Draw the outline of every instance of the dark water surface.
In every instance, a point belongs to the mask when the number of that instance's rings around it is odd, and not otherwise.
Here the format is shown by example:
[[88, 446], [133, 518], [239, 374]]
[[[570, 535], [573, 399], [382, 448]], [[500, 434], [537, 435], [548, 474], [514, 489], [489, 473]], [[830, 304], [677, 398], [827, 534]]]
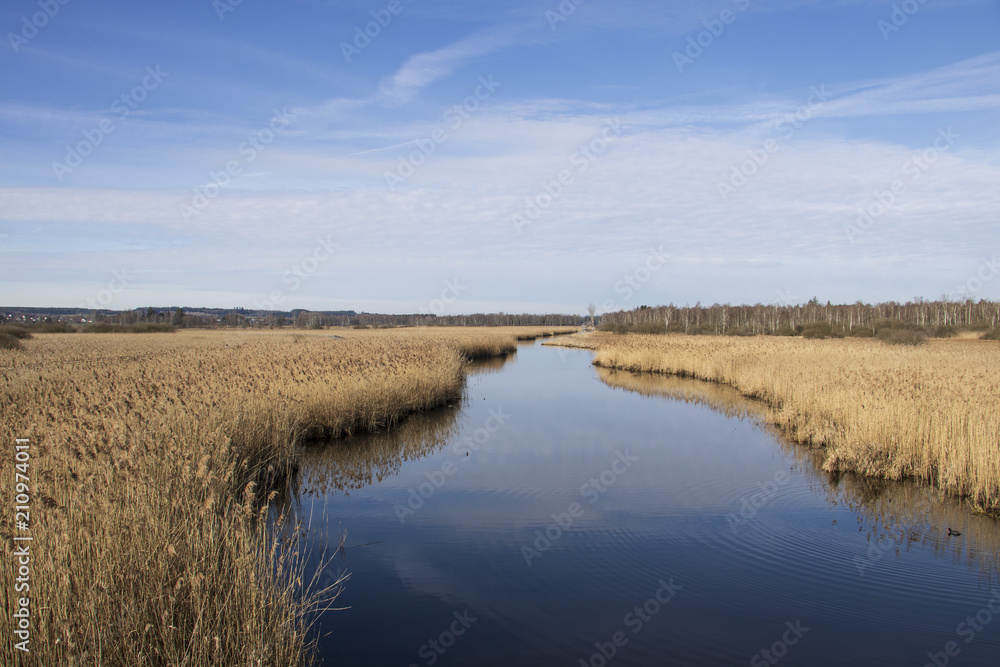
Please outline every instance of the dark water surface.
[[[333, 562], [351, 573], [337, 604], [349, 609], [324, 613], [320, 646], [326, 665], [849, 665], [1000, 665], [1000, 585], [996, 576], [1000, 541], [996, 522], [971, 515], [962, 504], [913, 485], [830, 478], [818, 468], [815, 452], [785, 442], [753, 419], [756, 407], [723, 388], [696, 382], [594, 369], [590, 352], [528, 344], [506, 362], [491, 362], [470, 375], [465, 400], [449, 409], [411, 419], [396, 431], [307, 450], [300, 478], [297, 510], [313, 518], [308, 544], [313, 553], [336, 549], [341, 531], [347, 531], [346, 548]], [[947, 526], [962, 531], [962, 537], [948, 537]]]

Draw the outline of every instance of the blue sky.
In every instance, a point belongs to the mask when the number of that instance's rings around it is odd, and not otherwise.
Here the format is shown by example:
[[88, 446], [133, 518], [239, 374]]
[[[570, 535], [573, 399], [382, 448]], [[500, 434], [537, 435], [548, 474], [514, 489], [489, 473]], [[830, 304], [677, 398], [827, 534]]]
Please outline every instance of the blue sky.
[[128, 308], [151, 305], [348, 309], [376, 312], [584, 312], [589, 301], [605, 312], [645, 304], [780, 303], [957, 297], [1000, 298], [1000, 127], [1000, 3], [977, 0], [833, 0], [732, 0], [689, 2], [515, 0], [503, 3], [420, 0], [345, 1], [183, 0], [168, 3], [85, 0], [7, 0], [0, 16], [0, 304]]

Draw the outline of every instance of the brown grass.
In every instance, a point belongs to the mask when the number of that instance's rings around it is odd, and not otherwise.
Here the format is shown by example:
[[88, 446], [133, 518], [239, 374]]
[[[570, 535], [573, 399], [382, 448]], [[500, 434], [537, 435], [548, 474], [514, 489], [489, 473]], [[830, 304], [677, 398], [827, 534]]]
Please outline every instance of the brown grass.
[[[337, 589], [302, 580], [304, 561], [295, 537], [299, 527], [274, 514], [294, 470], [298, 444], [307, 438], [339, 436], [387, 428], [409, 414], [434, 408], [461, 395], [465, 357], [511, 351], [517, 337], [552, 329], [517, 329], [348, 331], [336, 330], [305, 334], [216, 332], [188, 332], [131, 337], [43, 334], [25, 342], [25, 351], [0, 351], [0, 437], [9, 445], [0, 465], [0, 476], [10, 484], [14, 478], [13, 440], [31, 439], [32, 534], [32, 654], [15, 651], [8, 619], [14, 607], [14, 569], [7, 565], [0, 576], [4, 609], [0, 665], [302, 665], [311, 657], [309, 622], [318, 606], [329, 603]], [[10, 564], [13, 505], [8, 501], [1, 511], [5, 561]]]
[[678, 335], [660, 336], [596, 334], [555, 341], [595, 349], [595, 364], [610, 368], [675, 374], [731, 385], [744, 395], [765, 402], [769, 408], [768, 419], [796, 441], [827, 447], [824, 468], [832, 472], [854, 472], [885, 479], [912, 478], [928, 482], [985, 508], [1000, 506], [1000, 393], [996, 388], [996, 369], [1000, 367], [1000, 346], [993, 342], [966, 340], [933, 340], [921, 347], [888, 346], [880, 341], [847, 339], [811, 340], [780, 338], [697, 337]]

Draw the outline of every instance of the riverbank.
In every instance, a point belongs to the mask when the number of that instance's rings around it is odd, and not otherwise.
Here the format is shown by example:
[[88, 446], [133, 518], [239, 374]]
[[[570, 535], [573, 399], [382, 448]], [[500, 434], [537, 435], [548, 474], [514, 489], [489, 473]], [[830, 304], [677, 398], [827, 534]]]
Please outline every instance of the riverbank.
[[930, 483], [952, 494], [968, 499], [974, 508], [995, 513], [1000, 506], [1000, 395], [996, 390], [995, 369], [1000, 367], [1000, 346], [989, 340], [931, 340], [925, 347], [889, 346], [880, 341], [848, 339], [811, 340], [773, 337], [708, 337], [594, 333], [566, 337], [546, 344], [595, 350], [594, 365], [633, 371], [648, 371], [691, 377], [730, 385], [747, 397], [762, 401], [768, 408], [767, 419], [794, 441], [826, 449], [823, 469], [832, 473], [853, 472], [873, 477], [898, 480], [910, 478]]
[[[279, 531], [269, 531], [264, 520], [295, 468], [296, 446], [308, 438], [335, 437], [388, 428], [411, 413], [430, 410], [462, 395], [466, 358], [512, 352], [518, 340], [563, 328], [520, 328], [343, 330], [287, 332], [195, 331], [149, 335], [45, 334], [24, 341], [24, 351], [0, 350], [0, 432], [6, 442], [28, 439], [31, 522], [20, 536], [31, 536], [31, 660], [36, 664], [84, 665], [227, 664], [302, 665], [311, 659], [309, 620], [312, 610], [333, 600], [339, 581], [323, 586], [301, 581], [294, 527], [278, 518]], [[9, 633], [0, 646], [2, 664], [22, 664]], [[14, 590], [14, 569], [5, 567], [0, 584], [9, 593]], [[0, 474], [14, 480], [14, 455], [2, 459]], [[4, 526], [14, 526], [13, 506], [3, 507]], [[5, 556], [13, 558], [11, 534], [4, 533]]]

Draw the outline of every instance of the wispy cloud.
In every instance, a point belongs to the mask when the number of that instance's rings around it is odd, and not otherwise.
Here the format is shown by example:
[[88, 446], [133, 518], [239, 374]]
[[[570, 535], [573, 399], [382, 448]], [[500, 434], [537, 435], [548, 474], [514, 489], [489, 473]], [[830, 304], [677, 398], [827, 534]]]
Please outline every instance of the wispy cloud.
[[[946, 113], [1000, 109], [1000, 50], [941, 67], [897, 76], [871, 80], [827, 83], [817, 81], [815, 86], [829, 93], [830, 99], [814, 112], [814, 117], [857, 117], [925, 113]], [[806, 89], [749, 100], [712, 105], [669, 105], [637, 112], [630, 118], [631, 122], [657, 126], [673, 126], [691, 124], [739, 125], [777, 122], [804, 102], [813, 91]]]
[[941, 67], [891, 78], [851, 83], [830, 87], [839, 99], [824, 108], [824, 114], [838, 116], [853, 116], [943, 111], [947, 112], [993, 108], [1000, 106], [1000, 50]]
[[388, 101], [400, 103], [411, 101], [421, 89], [449, 75], [468, 61], [516, 44], [519, 37], [525, 30], [525, 26], [503, 25], [474, 34], [446, 47], [433, 51], [421, 53], [413, 56], [390, 78], [381, 87], [380, 93]]

